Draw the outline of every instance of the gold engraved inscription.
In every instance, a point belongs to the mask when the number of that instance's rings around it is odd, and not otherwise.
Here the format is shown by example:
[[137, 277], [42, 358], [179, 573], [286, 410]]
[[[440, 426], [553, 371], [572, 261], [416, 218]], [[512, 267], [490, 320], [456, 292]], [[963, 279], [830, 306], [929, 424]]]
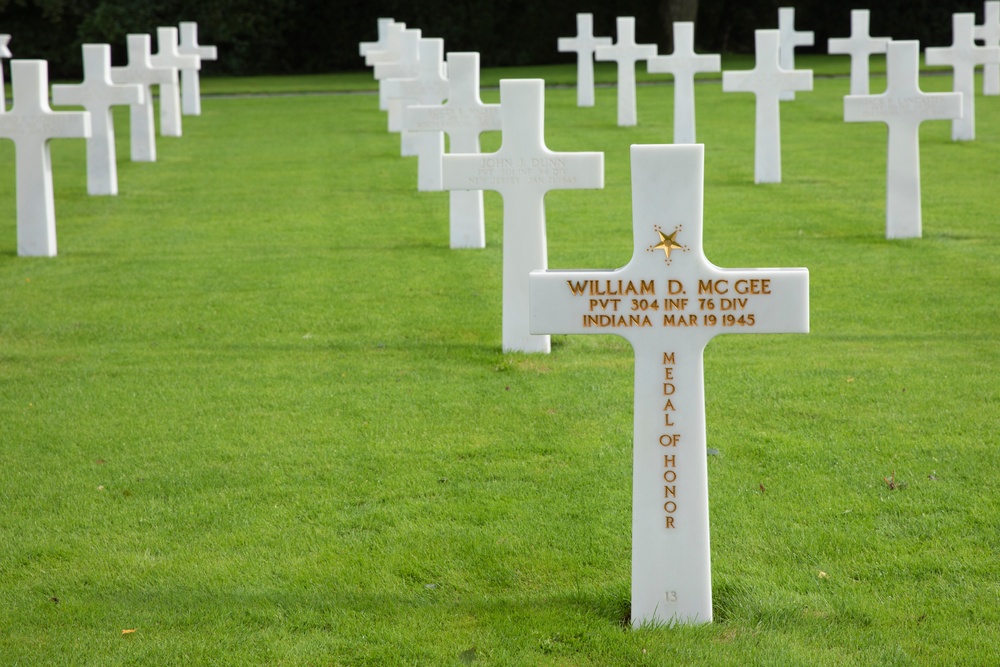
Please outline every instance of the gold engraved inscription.
[[[659, 443], [662, 447], [670, 448], [669, 452], [665, 451], [663, 455], [663, 497], [664, 501], [663, 508], [665, 515], [665, 528], [670, 529], [675, 528], [675, 517], [679, 500], [677, 496], [677, 483], [678, 474], [677, 470], [676, 451], [680, 438], [681, 433], [663, 433], [659, 438]], [[673, 395], [676, 391], [676, 387], [673, 383], [676, 360], [675, 352], [664, 352], [662, 356], [664, 379], [663, 388], [665, 396]], [[664, 427], [675, 427], [674, 417], [676, 412], [672, 401], [669, 397], [664, 404], [663, 409]]]

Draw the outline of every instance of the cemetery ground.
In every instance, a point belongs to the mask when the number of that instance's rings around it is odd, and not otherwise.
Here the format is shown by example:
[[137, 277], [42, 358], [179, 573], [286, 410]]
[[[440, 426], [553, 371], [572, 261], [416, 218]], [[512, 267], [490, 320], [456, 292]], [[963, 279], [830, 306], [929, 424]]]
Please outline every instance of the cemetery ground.
[[[631, 347], [615, 336], [554, 336], [551, 356], [500, 353], [501, 201], [487, 192], [487, 249], [448, 249], [448, 193], [416, 193], [416, 159], [404, 157], [369, 94], [212, 97], [210, 93], [374, 88], [368, 75], [248, 81], [203, 80], [203, 116], [184, 120], [184, 138], [158, 138], [158, 163], [129, 163], [127, 109], [116, 109], [120, 196], [87, 197], [83, 141], [53, 141], [59, 257], [16, 258], [12, 143], [0, 142], [0, 662], [7, 665], [417, 665], [996, 664], [1000, 659], [1000, 447], [1000, 262], [1000, 98], [977, 99], [977, 141], [952, 143], [947, 120], [923, 124], [923, 239], [884, 240], [886, 135], [882, 125], [842, 122], [846, 78], [817, 78], [814, 90], [782, 105], [783, 184], [753, 185], [753, 96], [722, 93], [718, 81], [697, 86], [697, 137], [706, 144], [704, 248], [719, 267], [809, 267], [811, 288], [810, 335], [720, 336], [704, 352], [715, 623], [699, 626], [629, 629], [632, 360]], [[618, 268], [632, 250], [629, 144], [670, 142], [672, 91], [667, 84], [638, 87], [638, 127], [617, 127], [614, 88], [598, 87], [596, 108], [577, 109], [573, 87], [546, 90], [546, 142], [554, 151], [605, 151], [605, 189], [553, 192], [546, 198], [550, 268]], [[846, 60], [798, 58], [800, 66], [846, 70]], [[553, 80], [574, 80], [568, 65], [530, 71]], [[924, 90], [946, 90], [950, 76], [924, 77]], [[484, 135], [484, 151], [498, 147], [498, 135]]]

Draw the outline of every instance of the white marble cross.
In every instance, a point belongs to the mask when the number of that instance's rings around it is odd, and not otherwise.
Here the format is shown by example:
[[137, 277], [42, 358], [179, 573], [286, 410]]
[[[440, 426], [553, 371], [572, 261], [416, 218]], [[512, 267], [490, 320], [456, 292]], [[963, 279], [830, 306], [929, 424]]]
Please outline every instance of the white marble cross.
[[439, 38], [421, 38], [418, 43], [419, 55], [417, 74], [412, 78], [390, 78], [382, 81], [389, 100], [400, 100], [402, 108], [399, 117], [403, 155], [416, 155], [418, 159], [418, 191], [442, 191], [441, 172], [441, 159], [444, 152], [444, 134], [440, 131], [414, 131], [405, 124], [405, 109], [413, 104], [438, 105], [444, 101], [448, 93], [448, 81], [443, 60], [444, 41]]
[[[421, 37], [421, 31], [417, 29], [405, 29], [399, 38], [397, 56], [395, 60], [388, 60], [374, 63], [374, 76], [380, 83], [379, 89], [380, 109], [388, 110], [388, 131], [393, 132], [402, 132], [401, 119], [404, 105], [401, 99], [390, 96], [386, 84], [389, 79], [407, 79], [416, 77], [419, 72], [419, 44]], [[404, 151], [403, 155], [409, 154]]]
[[8, 34], [0, 34], [0, 113], [6, 112], [6, 94], [3, 77], [3, 59], [13, 57], [7, 45], [12, 37]]
[[393, 21], [386, 26], [384, 39], [380, 36], [377, 48], [368, 49], [364, 55], [365, 59], [365, 64], [374, 68], [377, 63], [388, 62], [393, 62], [398, 60], [400, 50], [402, 43], [402, 36], [406, 28], [405, 23]]
[[558, 37], [557, 46], [559, 52], [577, 52], [577, 104], [581, 107], [593, 107], [595, 103], [594, 96], [594, 53], [597, 46], [611, 46], [612, 40], [608, 37], [594, 37], [593, 32], [593, 16], [589, 13], [578, 13], [576, 17], [577, 27], [577, 37]]
[[[196, 56], [201, 61], [213, 61], [218, 59], [217, 47], [208, 45], [200, 45], [198, 41], [197, 22], [179, 22], [179, 41], [178, 52], [184, 56]], [[185, 68], [180, 70], [182, 109], [182, 114], [197, 116], [201, 114], [200, 96], [200, 77], [198, 69]]]
[[443, 163], [445, 189], [478, 190], [494, 190], [500, 192], [504, 205], [503, 245], [502, 351], [550, 352], [550, 338], [546, 335], [531, 335], [528, 324], [528, 275], [533, 270], [547, 268], [547, 252], [544, 197], [547, 192], [557, 189], [603, 188], [603, 153], [591, 152], [580, 153], [554, 152], [546, 147], [544, 139], [544, 81], [536, 79], [517, 79], [500, 81], [502, 143], [498, 152], [486, 154], [445, 154]]
[[885, 54], [890, 38], [873, 37], [869, 36], [870, 24], [870, 11], [867, 9], [851, 10], [851, 36], [847, 38], [828, 38], [828, 53], [833, 54], [849, 54], [851, 63], [850, 84], [850, 95], [867, 95], [869, 91], [869, 59], [871, 54]]
[[[975, 38], [982, 41], [986, 47], [1000, 47], [1000, 0], [987, 0], [984, 4], [984, 24], [975, 26]], [[984, 65], [983, 82], [983, 94], [991, 96], [1000, 95], [1000, 64], [988, 63]]]
[[635, 353], [634, 400], [631, 621], [635, 627], [646, 623], [704, 623], [712, 621], [711, 577], [703, 350], [716, 334], [807, 333], [809, 328], [809, 291], [807, 269], [726, 269], [715, 266], [705, 257], [702, 246], [704, 145], [635, 145], [631, 146], [634, 253], [628, 265], [616, 270], [534, 271], [530, 277], [531, 330], [536, 333], [587, 334], [617, 334], [630, 342]]
[[143, 86], [143, 102], [130, 105], [130, 151], [132, 161], [143, 162], [156, 162], [156, 153], [154, 119], [154, 107], [151, 85], [177, 85], [177, 69], [156, 67], [151, 62], [151, 39], [149, 35], [129, 34], [126, 39], [127, 43], [128, 61], [127, 66], [111, 68], [111, 78], [114, 83], [123, 84], [137, 83]]
[[953, 44], [948, 47], [929, 47], [925, 49], [925, 62], [929, 65], [947, 65], [953, 69], [953, 90], [962, 94], [962, 116], [952, 121], [952, 139], [956, 141], [970, 141], [975, 139], [975, 69], [977, 65], [1000, 63], [1000, 47], [980, 47], [975, 44], [973, 35], [975, 20], [974, 13], [956, 13], [952, 15], [953, 21]]
[[782, 92], [800, 90], [805, 91], [812, 90], [812, 70], [790, 71], [780, 67], [778, 55], [780, 37], [778, 30], [755, 30], [755, 68], [748, 71], [723, 71], [722, 87], [724, 92], [750, 92], [756, 95], [755, 129], [755, 183], [780, 183], [781, 177], [780, 96]]
[[[780, 51], [779, 62], [781, 67], [786, 70], [795, 70], [795, 48], [799, 46], [812, 46], [814, 42], [814, 33], [810, 31], [796, 31], [794, 26], [795, 20], [795, 7], [780, 7], [778, 19], [780, 38]], [[787, 101], [795, 100], [795, 92], [791, 90], [783, 90], [780, 95], [780, 100]]]
[[[200, 58], [195, 55], [181, 55], [178, 50], [179, 46], [178, 28], [173, 27], [157, 27], [157, 53], [152, 55], [150, 59], [153, 67], [172, 68], [178, 71], [200, 69]], [[159, 89], [160, 117], [160, 132], [162, 136], [182, 137], [182, 117], [180, 99], [180, 90], [175, 77], [171, 82], [161, 83]]]
[[[387, 47], [388, 31], [389, 26], [396, 22], [391, 18], [377, 18], [377, 41], [373, 42], [363, 42], [359, 43], [359, 55], [365, 57], [370, 52], [384, 51]], [[366, 61], [366, 65], [370, 65], [374, 64]]]
[[678, 144], [696, 143], [695, 100], [694, 80], [696, 72], [717, 72], [721, 70], [721, 57], [717, 55], [699, 55], [694, 52], [694, 22], [673, 22], [673, 37], [674, 49], [672, 54], [668, 56], [658, 55], [647, 60], [647, 69], [649, 73], [671, 73], [674, 78], [674, 132], [673, 143]]
[[138, 84], [114, 84], [111, 79], [111, 47], [106, 44], [82, 44], [84, 80], [79, 84], [52, 86], [52, 102], [58, 105], [81, 105], [90, 113], [92, 133], [87, 140], [87, 159], [88, 193], [92, 195], [117, 195], [118, 191], [114, 126], [111, 106], [139, 104], [143, 102], [144, 88]]
[[[447, 101], [440, 106], [412, 105], [404, 110], [403, 126], [412, 132], [442, 131], [448, 134], [450, 153], [480, 154], [480, 133], [502, 130], [500, 104], [483, 104], [480, 95], [480, 62], [478, 52], [465, 53], [449, 53], [447, 58], [448, 82]], [[450, 202], [450, 248], [485, 248], [483, 190], [451, 190], [449, 194]]]
[[657, 55], [657, 46], [653, 44], [636, 44], [635, 39], [635, 17], [616, 17], [617, 31], [616, 42], [611, 46], [599, 46], [595, 48], [595, 59], [602, 61], [616, 61], [618, 81], [617, 92], [617, 121], [619, 126], [633, 126], [637, 124], [635, 66], [638, 61], [648, 59]]
[[0, 114], [0, 137], [12, 139], [15, 144], [16, 176], [17, 245], [19, 256], [55, 256], [57, 252], [52, 170], [49, 141], [54, 138], [88, 138], [91, 133], [90, 115], [86, 112], [53, 112], [49, 106], [47, 62], [42, 60], [12, 60], [11, 65], [12, 93], [13, 103], [9, 113]]
[[920, 238], [921, 232], [920, 165], [919, 154], [919, 127], [922, 121], [952, 119], [962, 116], [962, 96], [958, 93], [925, 93], [919, 89], [919, 41], [890, 41], [887, 54], [887, 90], [880, 95], [846, 96], [844, 100], [844, 117], [846, 122], [884, 122], [888, 129], [887, 184], [886, 207], [886, 237], [890, 239], [903, 238]]

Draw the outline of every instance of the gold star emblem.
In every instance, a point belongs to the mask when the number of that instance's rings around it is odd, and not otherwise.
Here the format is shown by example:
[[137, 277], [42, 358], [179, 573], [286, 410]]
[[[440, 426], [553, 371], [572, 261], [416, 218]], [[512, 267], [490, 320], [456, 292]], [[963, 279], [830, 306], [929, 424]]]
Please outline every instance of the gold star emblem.
[[662, 249], [665, 253], [665, 258], [670, 259], [670, 251], [673, 249], [683, 249], [683, 246], [677, 243], [675, 239], [678, 229], [666, 236], [661, 230], [657, 229], [657, 232], [660, 238], [660, 242], [650, 248], [653, 250]]

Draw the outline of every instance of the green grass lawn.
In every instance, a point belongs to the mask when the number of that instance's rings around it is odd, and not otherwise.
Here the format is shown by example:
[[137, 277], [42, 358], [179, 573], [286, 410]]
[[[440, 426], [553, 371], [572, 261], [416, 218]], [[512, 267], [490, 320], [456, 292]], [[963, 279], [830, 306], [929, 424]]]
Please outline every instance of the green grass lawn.
[[[447, 193], [416, 193], [416, 159], [402, 157], [372, 94], [204, 98], [202, 117], [184, 119], [184, 138], [159, 138], [157, 164], [129, 163], [125, 109], [117, 109], [120, 196], [86, 196], [83, 141], [53, 141], [59, 256], [53, 259], [16, 258], [12, 143], [0, 142], [0, 482], [0, 665], [988, 665], [1000, 663], [1000, 262], [1000, 98], [977, 99], [977, 141], [953, 144], [947, 121], [922, 126], [923, 240], [884, 240], [886, 130], [880, 125], [841, 122], [847, 78], [817, 78], [814, 91], [782, 106], [784, 184], [753, 185], [753, 96], [697, 86], [698, 138], [706, 143], [704, 246], [708, 258], [720, 267], [809, 267], [811, 288], [811, 334], [718, 337], [705, 353], [710, 489], [715, 623], [696, 627], [629, 629], [632, 357], [628, 344], [614, 336], [554, 336], [552, 355], [503, 355], [500, 350], [501, 200], [487, 193], [487, 249], [449, 250]], [[672, 88], [640, 86], [637, 128], [617, 128], [614, 88], [598, 88], [596, 108], [578, 109], [572, 87], [547, 90], [547, 143], [553, 150], [605, 151], [605, 190], [552, 192], [546, 200], [551, 268], [615, 268], [627, 262], [632, 250], [628, 145], [670, 141]], [[205, 79], [205, 93], [358, 89], [371, 83], [356, 75], [247, 81]], [[924, 89], [944, 90], [951, 77], [926, 77]]]

